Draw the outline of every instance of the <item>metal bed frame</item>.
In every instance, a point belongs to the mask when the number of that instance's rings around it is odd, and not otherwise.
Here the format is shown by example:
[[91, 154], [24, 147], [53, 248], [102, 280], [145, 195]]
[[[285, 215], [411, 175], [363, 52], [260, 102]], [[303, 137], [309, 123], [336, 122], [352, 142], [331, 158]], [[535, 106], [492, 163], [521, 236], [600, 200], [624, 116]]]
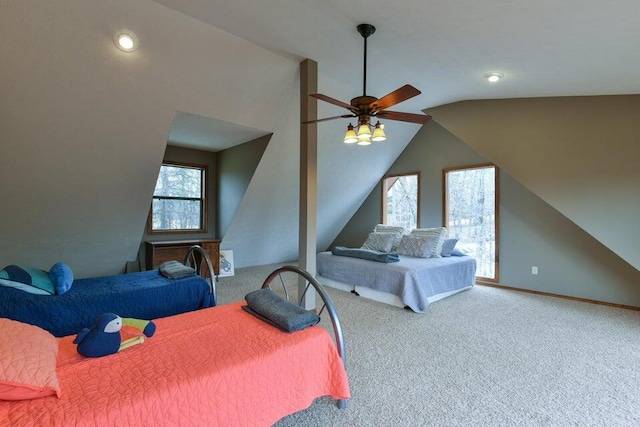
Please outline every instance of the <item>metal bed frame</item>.
[[[194, 268], [197, 274], [204, 278], [209, 284], [210, 293], [213, 294], [216, 304], [218, 303], [217, 299], [216, 278], [214, 269], [209, 255], [200, 245], [192, 245], [186, 253], [183, 263], [185, 265]], [[203, 276], [202, 271], [202, 263], [205, 262], [206, 268]]]
[[[308, 283], [299, 299], [298, 304], [302, 302], [309, 286], [313, 286], [323, 301], [323, 305], [318, 315], [321, 315], [325, 308], [327, 309], [333, 328], [337, 351], [341, 358], [346, 371], [346, 356], [344, 338], [342, 328], [334, 303], [324, 288], [310, 273], [303, 269], [296, 266], [287, 265], [279, 268], [272, 272], [265, 280], [261, 288], [266, 289], [271, 289], [271, 282], [277, 277], [279, 277], [285, 293], [286, 299], [289, 300], [289, 295], [281, 274], [285, 272], [293, 272], [304, 278]], [[338, 399], [336, 403], [338, 408], [342, 409], [346, 408], [346, 399]]]

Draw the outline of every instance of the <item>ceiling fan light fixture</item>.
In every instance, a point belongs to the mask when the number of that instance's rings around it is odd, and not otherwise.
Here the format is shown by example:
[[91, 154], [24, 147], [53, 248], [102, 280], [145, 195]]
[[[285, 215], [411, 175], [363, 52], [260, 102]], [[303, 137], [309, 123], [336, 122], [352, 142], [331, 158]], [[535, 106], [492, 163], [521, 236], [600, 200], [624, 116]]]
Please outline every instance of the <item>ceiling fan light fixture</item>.
[[358, 142], [358, 138], [355, 132], [353, 125], [349, 124], [344, 139], [344, 143], [349, 144], [355, 143]]
[[301, 122], [305, 124], [314, 123], [343, 118], [356, 118], [358, 130], [354, 132], [354, 127], [350, 123], [344, 138], [345, 143], [357, 143], [361, 145], [370, 145], [372, 140], [377, 142], [386, 140], [386, 135], [384, 131], [384, 125], [378, 121], [373, 130], [369, 119], [381, 117], [385, 120], [392, 120], [425, 125], [432, 117], [427, 115], [386, 110], [390, 107], [419, 95], [420, 91], [412, 86], [407, 84], [379, 98], [367, 95], [366, 87], [367, 65], [367, 38], [376, 32], [375, 26], [368, 24], [359, 24], [356, 28], [364, 40], [363, 71], [363, 90], [362, 95], [351, 99], [350, 104], [320, 93], [308, 94], [314, 98], [347, 109], [350, 113], [337, 116]]
[[504, 77], [504, 74], [495, 72], [491, 73], [486, 73], [484, 76], [488, 81], [493, 83], [498, 81]]
[[378, 121], [375, 126], [375, 127], [371, 140], [375, 142], [381, 142], [386, 140], [386, 135], [383, 129], [384, 125], [382, 124]]

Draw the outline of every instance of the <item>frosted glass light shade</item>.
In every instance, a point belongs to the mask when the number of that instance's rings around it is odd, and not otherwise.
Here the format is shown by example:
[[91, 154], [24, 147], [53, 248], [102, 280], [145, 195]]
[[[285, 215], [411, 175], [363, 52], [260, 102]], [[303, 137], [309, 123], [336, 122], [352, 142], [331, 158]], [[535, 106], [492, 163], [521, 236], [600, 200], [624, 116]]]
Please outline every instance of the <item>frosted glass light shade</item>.
[[358, 138], [354, 130], [354, 127], [350, 124], [349, 123], [347, 131], [344, 138], [344, 143], [350, 144], [358, 142]]
[[362, 136], [364, 137], [359, 137], [359, 141], [356, 143], [359, 145], [370, 145], [371, 143], [371, 137], [369, 136]]
[[369, 125], [365, 122], [364, 122], [359, 125], [357, 135], [358, 139], [361, 140], [366, 137], [366, 138], [370, 138], [372, 134]]
[[386, 139], [386, 135], [380, 122], [377, 122], [372, 137], [372, 141], [377, 142], [385, 141]]

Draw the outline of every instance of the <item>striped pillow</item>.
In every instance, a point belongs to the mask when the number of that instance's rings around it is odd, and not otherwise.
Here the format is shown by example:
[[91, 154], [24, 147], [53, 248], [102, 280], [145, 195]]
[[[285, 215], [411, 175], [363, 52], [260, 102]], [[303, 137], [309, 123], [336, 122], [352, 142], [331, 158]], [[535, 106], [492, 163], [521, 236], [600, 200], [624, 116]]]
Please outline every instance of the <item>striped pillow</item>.
[[446, 227], [437, 227], [435, 228], [429, 228], [413, 229], [410, 234], [413, 235], [421, 235], [432, 236], [436, 239], [436, 243], [432, 250], [431, 257], [441, 257], [442, 247], [448, 233]]

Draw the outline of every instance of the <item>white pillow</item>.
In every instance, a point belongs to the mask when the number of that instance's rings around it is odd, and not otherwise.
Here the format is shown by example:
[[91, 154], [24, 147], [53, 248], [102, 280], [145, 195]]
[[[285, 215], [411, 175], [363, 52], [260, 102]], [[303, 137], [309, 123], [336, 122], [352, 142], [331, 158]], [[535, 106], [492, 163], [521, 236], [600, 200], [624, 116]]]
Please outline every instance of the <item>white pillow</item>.
[[448, 233], [446, 227], [438, 227], [434, 228], [429, 228], [413, 229], [410, 234], [415, 235], [421, 235], [434, 236], [436, 239], [436, 244], [430, 257], [441, 257], [442, 247]]
[[393, 226], [382, 224], [377, 224], [374, 228], [374, 232], [392, 232], [396, 233], [405, 234], [407, 230], [403, 227], [399, 226]]
[[377, 224], [374, 228], [373, 232], [377, 232], [396, 233], [396, 239], [393, 244], [391, 250], [392, 252], [396, 252], [401, 238], [407, 231], [404, 227], [398, 226], [393, 226], [382, 224]]
[[398, 254], [423, 258], [429, 258], [433, 257], [433, 251], [437, 240], [435, 236], [425, 235], [405, 234], [407, 235], [403, 235], [398, 246]]
[[362, 246], [363, 249], [375, 250], [383, 252], [390, 252], [392, 247], [396, 241], [398, 234], [396, 233], [378, 232], [373, 232], [369, 234], [367, 239]]

